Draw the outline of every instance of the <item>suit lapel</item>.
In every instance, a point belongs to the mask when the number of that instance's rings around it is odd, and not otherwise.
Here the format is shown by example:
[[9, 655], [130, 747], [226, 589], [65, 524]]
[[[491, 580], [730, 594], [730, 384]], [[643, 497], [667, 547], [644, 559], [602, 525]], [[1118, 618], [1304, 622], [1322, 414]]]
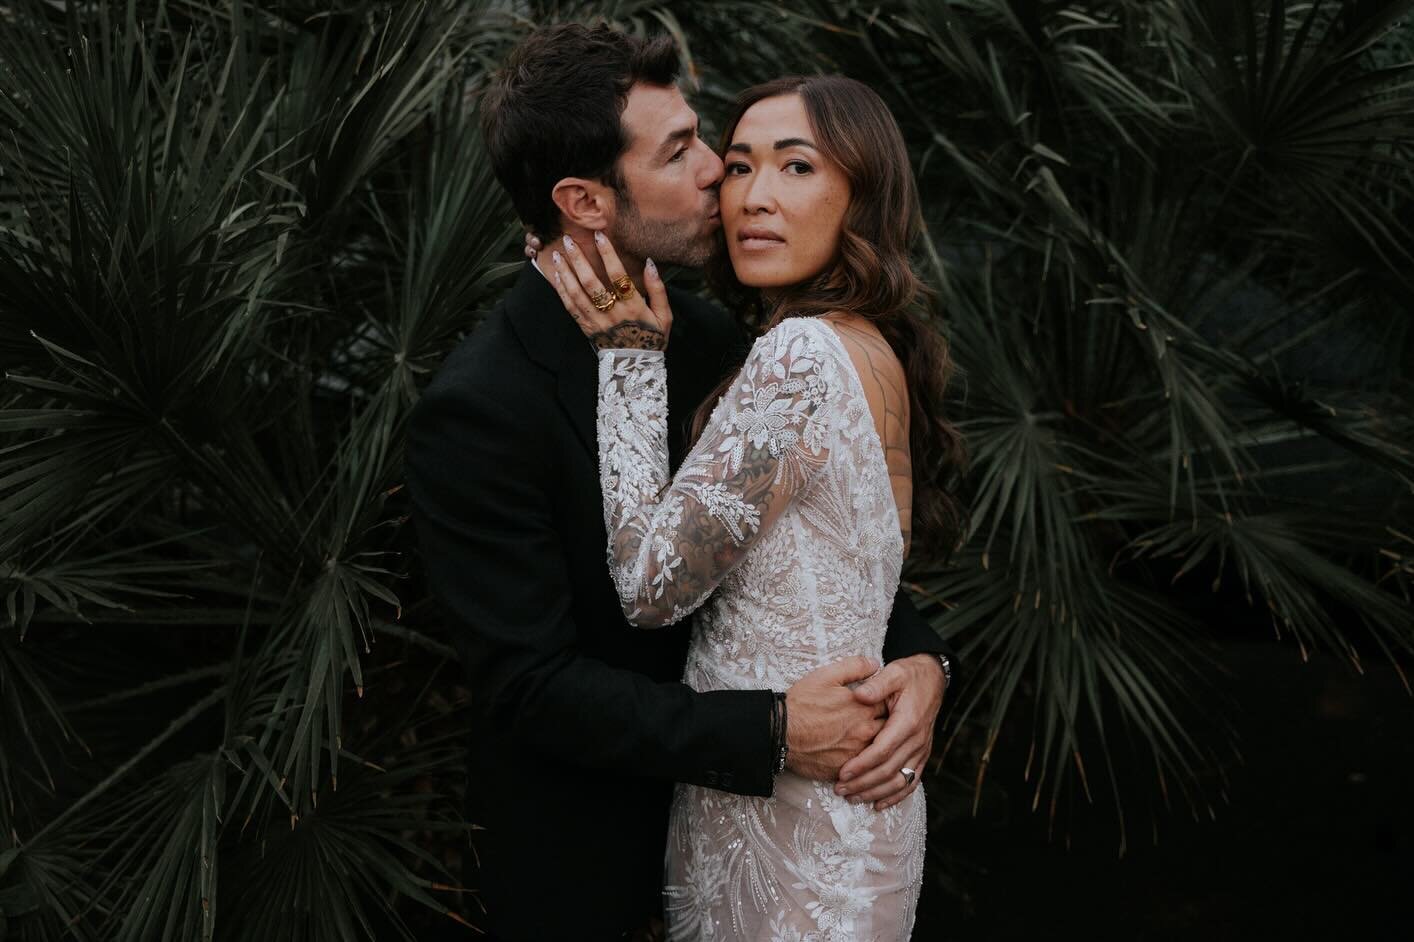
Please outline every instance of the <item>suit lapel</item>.
[[[506, 298], [507, 314], [512, 327], [531, 359], [556, 374], [557, 398], [580, 442], [597, 462], [597, 357], [593, 348], [563, 306], [553, 288], [531, 263], [527, 262]], [[668, 354], [669, 380], [674, 406], [684, 399], [678, 388], [702, 383], [697, 377], [700, 367], [691, 350], [690, 306], [684, 303], [682, 312], [675, 314]]]
[[596, 415], [596, 393], [597, 361], [592, 347], [564, 308], [557, 293], [528, 260], [505, 300], [509, 322], [530, 358], [556, 375], [557, 397], [578, 438], [591, 455], [597, 456]]
[[[578, 437], [592, 456], [597, 457], [597, 358], [587, 339], [577, 330], [577, 345], [575, 350], [567, 350], [558, 375], [558, 396], [562, 407], [567, 414]], [[571, 320], [566, 313], [565, 320]]]

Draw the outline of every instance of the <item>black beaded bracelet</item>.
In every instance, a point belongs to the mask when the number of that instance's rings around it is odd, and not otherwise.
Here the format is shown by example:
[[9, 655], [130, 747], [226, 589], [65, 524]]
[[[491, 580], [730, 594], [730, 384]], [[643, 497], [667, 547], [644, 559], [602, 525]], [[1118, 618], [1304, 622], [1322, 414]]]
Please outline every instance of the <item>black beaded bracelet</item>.
[[936, 656], [940, 663], [944, 673], [945, 679], [945, 694], [952, 684], [952, 668], [950, 659], [947, 654], [938, 653]]
[[788, 749], [787, 732], [788, 728], [787, 715], [786, 694], [782, 692], [774, 693], [775, 701], [773, 708], [772, 723], [773, 757], [774, 763], [773, 774], [779, 774], [785, 770]]
[[770, 754], [769, 758], [773, 774], [775, 770], [775, 760], [779, 736], [779, 705], [774, 693], [768, 720], [768, 734]]

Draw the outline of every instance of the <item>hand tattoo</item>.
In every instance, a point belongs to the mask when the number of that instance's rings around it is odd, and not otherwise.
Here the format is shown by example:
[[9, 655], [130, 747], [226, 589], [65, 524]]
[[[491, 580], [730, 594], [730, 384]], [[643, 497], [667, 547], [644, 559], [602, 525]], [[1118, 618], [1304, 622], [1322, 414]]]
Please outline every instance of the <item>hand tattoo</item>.
[[668, 338], [665, 333], [653, 326], [640, 321], [624, 321], [604, 330], [589, 335], [589, 339], [597, 349], [624, 349], [665, 350]]

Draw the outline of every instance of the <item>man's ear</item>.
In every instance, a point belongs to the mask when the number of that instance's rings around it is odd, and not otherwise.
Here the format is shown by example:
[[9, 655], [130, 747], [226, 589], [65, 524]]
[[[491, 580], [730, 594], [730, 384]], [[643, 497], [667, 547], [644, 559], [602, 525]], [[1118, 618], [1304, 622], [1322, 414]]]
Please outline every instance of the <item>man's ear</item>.
[[562, 222], [583, 228], [600, 230], [607, 228], [611, 220], [614, 206], [614, 195], [612, 190], [602, 182], [578, 177], [568, 177], [560, 180], [552, 190], [552, 199], [560, 211]]

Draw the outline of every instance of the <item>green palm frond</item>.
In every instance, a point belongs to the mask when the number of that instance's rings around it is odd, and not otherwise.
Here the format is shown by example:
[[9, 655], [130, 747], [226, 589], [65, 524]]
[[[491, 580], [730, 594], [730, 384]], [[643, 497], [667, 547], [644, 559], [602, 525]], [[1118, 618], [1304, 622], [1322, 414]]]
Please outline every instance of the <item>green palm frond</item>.
[[[1201, 785], [1224, 751], [1201, 744], [1189, 733], [1211, 692], [1173, 680], [1204, 661], [1192, 623], [1163, 606], [1146, 573], [1206, 546], [1191, 564], [1238, 569], [1304, 651], [1316, 645], [1357, 657], [1357, 632], [1336, 630], [1340, 610], [1358, 609], [1376, 648], [1399, 663], [1411, 652], [1409, 600], [1390, 596], [1359, 570], [1381, 539], [1368, 527], [1341, 553], [1314, 536], [1342, 513], [1305, 511], [1304, 537], [1279, 538], [1262, 523], [1274, 510], [1262, 484], [1314, 474], [1269, 444], [1268, 426], [1293, 422], [1400, 485], [1406, 508], [1409, 494], [1401, 395], [1285, 380], [1294, 363], [1310, 363], [1341, 327], [1380, 310], [1380, 295], [1349, 292], [1358, 275], [1331, 264], [1313, 279], [1309, 247], [1323, 236], [1311, 196], [1395, 213], [1410, 203], [1395, 165], [1414, 123], [1400, 67], [1373, 68], [1360, 55], [1382, 40], [1397, 11], [1349, 22], [1281, 4], [1239, 5], [1226, 25], [1194, 38], [1222, 4], [1077, 5], [975, 1], [839, 7], [823, 47], [854, 44], [861, 54], [847, 68], [886, 90], [915, 147], [928, 222], [927, 260], [942, 291], [942, 322], [959, 368], [956, 411], [975, 463], [966, 494], [972, 513], [971, 543], [938, 574], [914, 564], [915, 579], [935, 598], [938, 630], [964, 641], [963, 660], [978, 667], [978, 683], [962, 688], [955, 730], [981, 715], [991, 744], [1011, 728], [1008, 712], [1030, 712], [1036, 797], [1048, 793], [1052, 817], [1073, 784], [1090, 797], [1104, 758], [1131, 732], [1150, 746], [1162, 793], [1183, 796], [1193, 812], [1210, 804]], [[1269, 55], [1292, 66], [1269, 77], [1288, 91], [1236, 99], [1254, 74], [1230, 37], [1283, 23]], [[1259, 112], [1274, 136], [1238, 198], [1231, 131]], [[1234, 312], [1259, 279], [1279, 297], [1263, 325], [1234, 324]], [[1393, 223], [1367, 231], [1371, 247], [1393, 259], [1406, 243]], [[1350, 115], [1347, 146], [1329, 147], [1316, 121], [1336, 122]], [[1216, 539], [1209, 521], [1241, 520], [1241, 548]], [[1250, 118], [1216, 121], [1213, 111], [1235, 100]], [[1142, 554], [1157, 532], [1188, 541]], [[1311, 63], [1301, 44], [1302, 23], [1321, 51]], [[1275, 203], [1283, 215], [1284, 231], [1259, 214]], [[1238, 331], [1262, 341], [1244, 346], [1228, 339]]]
[[686, 47], [685, 81], [710, 135], [740, 87], [787, 72], [847, 72], [878, 88], [900, 120], [916, 166], [927, 226], [917, 266], [940, 295], [934, 318], [958, 367], [951, 408], [974, 458], [959, 495], [972, 509], [967, 541], [949, 561], [913, 559], [907, 576], [936, 627], [961, 649], [944, 759], [950, 782], [971, 781], [974, 813], [996, 757], [1016, 745], [1032, 805], [1053, 824], [1091, 803], [1113, 809], [1123, 849], [1142, 812], [1213, 814], [1233, 745], [1205, 641], [1189, 603], [1210, 591], [1300, 653], [1335, 650], [1356, 665], [1385, 656], [1402, 671], [1414, 647], [1414, 483], [1410, 250], [1414, 200], [1414, 2], [916, 0], [694, 3], [686, 0], [225, 2], [150, 0], [75, 5], [24, 0], [0, 11], [0, 592], [0, 931], [26, 939], [412, 938], [427, 926], [476, 917], [450, 875], [470, 827], [457, 819], [464, 699], [451, 645], [409, 560], [400, 477], [404, 423], [422, 385], [518, 268], [520, 232], [477, 132], [476, 98], [513, 43], [540, 22], [604, 19], [637, 33], [669, 31]]
[[[279, 912], [258, 901], [289, 889], [242, 856], [241, 843], [305, 820], [323, 844], [367, 863], [355, 884], [326, 874], [309, 900], [333, 919], [312, 938], [364, 926], [398, 899], [445, 909], [408, 865], [453, 882], [404, 832], [412, 824], [450, 841], [463, 832], [452, 816], [418, 825], [443, 797], [404, 795], [407, 781], [458, 771], [459, 751], [445, 743], [386, 760], [381, 777], [348, 748], [347, 682], [362, 691], [375, 627], [394, 618], [398, 512], [386, 502], [399, 481], [402, 422], [423, 378], [498, 287], [515, 228], [479, 143], [464, 94], [513, 33], [492, 4], [359, 4], [274, 16], [256, 4], [132, 3], [60, 10], [35, 2], [4, 11], [33, 28], [0, 35], [0, 61], [22, 91], [0, 103], [7, 129], [0, 259], [0, 349], [9, 379], [0, 406], [0, 571], [10, 616], [0, 667], [11, 712], [0, 767], [6, 802], [4, 913], [37, 938], [213, 938], [238, 921], [220, 902], [232, 894], [255, 911]], [[43, 645], [65, 625], [128, 625], [150, 641], [169, 625], [207, 629], [210, 666], [104, 678], [102, 694], [56, 695], [19, 646]], [[79, 761], [80, 733], [108, 710], [175, 700], [177, 720], [130, 725], [92, 757], [83, 777], [33, 795], [32, 773]], [[167, 772], [139, 780], [135, 771], [165, 762]], [[495, 14], [490, 39], [474, 21]], [[296, 869], [324, 859], [293, 853]], [[357, 802], [379, 796], [381, 817]], [[62, 730], [58, 751], [43, 737]]]
[[[1371, 48], [1414, 8], [1408, 1], [1370, 4], [1219, 3], [1191, 0], [1178, 5], [1170, 38], [1176, 45], [1175, 56], [1190, 79], [1184, 86], [1194, 99], [1194, 115], [1210, 131], [1215, 148], [1210, 170], [1221, 177], [1231, 205], [1256, 227], [1272, 224], [1273, 210], [1289, 210], [1321, 225], [1309, 226], [1310, 240], [1333, 246], [1338, 240], [1320, 239], [1321, 227], [1331, 226], [1354, 241], [1382, 271], [1406, 280], [1414, 242], [1401, 209], [1414, 197], [1414, 176], [1410, 170], [1414, 108], [1414, 61], [1373, 68], [1368, 60]], [[1303, 226], [1282, 229], [1284, 238], [1299, 237]]]
[[[322, 793], [314, 810], [238, 850], [231, 866], [243, 884], [231, 897], [232, 915], [217, 937], [236, 939], [274, 936], [293, 939], [326, 940], [387, 936], [376, 930], [381, 926], [403, 938], [414, 938], [386, 902], [391, 892], [461, 921], [430, 893], [451, 880], [440, 863], [429, 856], [412, 836], [414, 831], [450, 835], [465, 833], [442, 797], [414, 787], [431, 772], [445, 774], [456, 769], [461, 751], [431, 740], [394, 765], [375, 766], [367, 762], [354, 763], [335, 789]], [[418, 875], [402, 861], [416, 861], [437, 878]]]
[[51, 688], [53, 677], [41, 658], [18, 643], [17, 633], [0, 630], [0, 728], [4, 733], [4, 748], [0, 750], [0, 833], [15, 834], [21, 820], [27, 819], [49, 800], [57, 789], [56, 774], [60, 774], [56, 743], [71, 749], [82, 742]]

